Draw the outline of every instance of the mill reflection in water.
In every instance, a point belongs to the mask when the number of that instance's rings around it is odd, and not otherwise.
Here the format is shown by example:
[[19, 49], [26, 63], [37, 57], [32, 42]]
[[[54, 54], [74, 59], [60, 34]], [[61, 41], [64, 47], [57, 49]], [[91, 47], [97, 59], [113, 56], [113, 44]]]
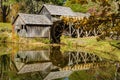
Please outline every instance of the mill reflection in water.
[[[49, 49], [37, 50], [21, 50], [19, 51], [15, 54], [6, 55], [2, 55], [0, 58], [0, 80], [7, 80], [15, 78], [15, 79], [20, 80], [52, 80], [56, 79], [63, 80], [89, 80], [87, 79], [92, 80], [112, 80], [117, 79], [119, 80], [119, 63], [110, 63], [110, 61], [106, 61], [106, 60], [94, 54], [84, 52], [76, 51], [67, 51], [63, 53], [60, 51], [60, 47], [58, 46], [56, 47], [50, 47]], [[12, 77], [7, 73], [13, 74]], [[107, 73], [109, 74], [104, 74]], [[112, 73], [109, 73], [110, 72]]]

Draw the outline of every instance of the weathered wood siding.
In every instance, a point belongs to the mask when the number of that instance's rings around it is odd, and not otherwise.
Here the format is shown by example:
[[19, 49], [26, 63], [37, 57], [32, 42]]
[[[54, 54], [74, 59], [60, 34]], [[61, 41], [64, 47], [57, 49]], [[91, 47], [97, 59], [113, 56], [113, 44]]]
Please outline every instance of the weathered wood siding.
[[18, 17], [15, 22], [14, 24], [15, 28], [15, 32], [18, 33], [19, 31], [18, 30], [22, 29], [22, 25], [26, 25], [25, 24], [22, 19], [18, 16]]
[[50, 38], [50, 26], [26, 26], [26, 37], [39, 37]]
[[[39, 51], [20, 51], [15, 55], [15, 59], [18, 59], [19, 58], [19, 60], [25, 60], [25, 62], [30, 62], [43, 61], [50, 61], [49, 55], [50, 56], [49, 50], [41, 50]], [[18, 56], [19, 56], [20, 57], [18, 57]]]
[[24, 37], [39, 37], [50, 38], [50, 26], [44, 26], [46, 25], [42, 26], [40, 25], [36, 26], [32, 25], [26, 26], [24, 22], [23, 21], [19, 15], [14, 24], [15, 28], [15, 31], [19, 36]]
[[52, 16], [51, 18], [51, 15], [48, 10], [44, 7], [43, 7], [39, 14], [44, 15], [46, 15], [51, 21]]

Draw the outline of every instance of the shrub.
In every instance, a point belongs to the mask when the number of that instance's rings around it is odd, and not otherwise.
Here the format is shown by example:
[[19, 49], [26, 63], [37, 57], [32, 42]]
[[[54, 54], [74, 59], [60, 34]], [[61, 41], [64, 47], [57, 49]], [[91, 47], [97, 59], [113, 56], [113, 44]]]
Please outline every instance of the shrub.
[[11, 32], [12, 31], [12, 27], [11, 23], [0, 23], [0, 32], [6, 32], [4, 31]]
[[47, 44], [51, 43], [49, 42], [51, 41], [47, 38], [35, 38], [36, 43], [37, 42], [41, 42]]
[[5, 32], [1, 33], [0, 34], [0, 41], [1, 43], [5, 43], [8, 42], [8, 38], [9, 38], [8, 34]]

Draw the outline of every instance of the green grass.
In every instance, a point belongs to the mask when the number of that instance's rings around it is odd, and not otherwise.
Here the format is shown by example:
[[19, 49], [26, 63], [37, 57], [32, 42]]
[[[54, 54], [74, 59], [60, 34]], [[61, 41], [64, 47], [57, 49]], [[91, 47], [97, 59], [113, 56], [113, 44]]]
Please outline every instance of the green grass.
[[117, 41], [115, 40], [111, 42], [110, 41], [110, 45], [115, 47], [119, 49], [120, 49], [120, 41]]
[[12, 27], [11, 23], [0, 23], [0, 43], [11, 42], [11, 37]]
[[1, 23], [0, 21], [0, 30], [4, 29], [11, 30], [12, 30], [12, 26], [11, 23]]
[[88, 71], [84, 71], [82, 70], [80, 71], [76, 71], [72, 73], [69, 77], [69, 80], [94, 80], [94, 77], [93, 79], [92, 74], [88, 73], [86, 72]]
[[[85, 70], [75, 71], [69, 76], [69, 80], [109, 80], [113, 80], [115, 71], [116, 71], [116, 68], [113, 64], [113, 66], [110, 64], [105, 63], [108, 65], [105, 65], [105, 64], [99, 67], [94, 68], [96, 69]], [[98, 77], [97, 78], [97, 79], [94, 77], [96, 76], [100, 76]]]
[[[120, 41], [116, 40], [109, 40], [109, 39], [98, 41], [97, 42], [96, 37], [86, 37], [84, 38], [62, 38], [61, 43], [63, 43], [66, 45], [61, 47], [63, 48], [60, 50], [64, 53], [65, 51], [69, 51], [73, 50], [76, 51], [74, 50], [79, 51], [81, 51], [91, 53], [93, 53], [104, 58], [115, 60], [119, 60], [120, 62], [120, 49], [116, 47], [119, 47], [120, 44], [117, 43], [120, 43]], [[67, 47], [69, 46], [69, 42], [71, 42], [70, 45], [71, 43], [71, 47]], [[115, 45], [116, 46], [111, 45], [111, 43]]]
[[36, 42], [41, 42], [46, 44], [50, 44], [50, 40], [47, 38], [34, 38], [33, 40]]
[[11, 23], [4, 23], [0, 22], [0, 27], [3, 27], [12, 28], [12, 27]]

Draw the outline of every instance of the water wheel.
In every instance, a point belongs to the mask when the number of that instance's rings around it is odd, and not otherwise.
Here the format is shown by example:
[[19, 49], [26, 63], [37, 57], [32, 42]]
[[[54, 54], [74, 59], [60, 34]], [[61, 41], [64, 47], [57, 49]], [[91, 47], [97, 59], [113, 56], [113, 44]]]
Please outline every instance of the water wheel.
[[64, 29], [64, 25], [63, 21], [57, 21], [55, 22], [54, 22], [52, 27], [51, 30], [51, 39], [52, 43], [60, 43], [60, 38]]

